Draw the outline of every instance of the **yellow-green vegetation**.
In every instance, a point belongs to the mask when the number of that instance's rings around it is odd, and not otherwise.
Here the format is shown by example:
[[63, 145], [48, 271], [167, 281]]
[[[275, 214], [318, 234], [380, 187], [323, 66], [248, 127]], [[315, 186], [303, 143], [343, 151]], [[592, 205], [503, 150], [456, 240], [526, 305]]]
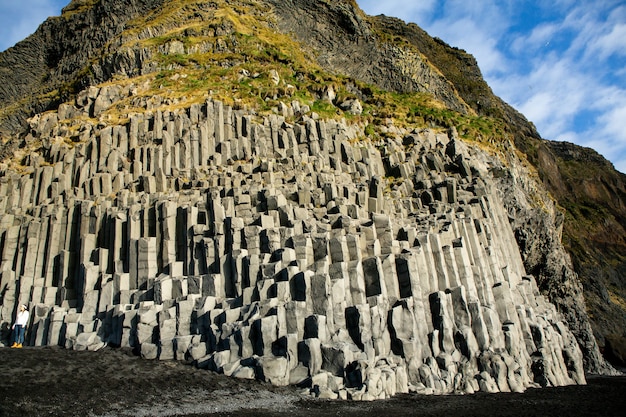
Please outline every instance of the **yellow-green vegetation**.
[[[126, 37], [130, 39], [143, 33], [162, 33], [158, 37], [146, 40], [146, 44], [169, 40], [178, 36], [197, 37], [198, 42], [203, 36], [214, 35], [221, 36], [227, 32], [227, 28], [222, 24], [226, 22], [233, 27], [234, 31], [245, 34], [251, 34], [260, 28], [261, 22], [266, 22], [272, 18], [271, 9], [268, 5], [251, 0], [206, 2], [202, 0], [171, 0], [164, 3], [161, 7], [146, 15], [133, 20], [127, 24]], [[140, 36], [143, 40], [146, 36]], [[193, 42], [193, 38], [188, 40]]]
[[[298, 98], [307, 99], [313, 106], [315, 99], [313, 92], [302, 94], [307, 88], [296, 81], [295, 77], [320, 72], [311, 57], [306, 56], [301, 47], [288, 36], [278, 33], [270, 28], [270, 9], [253, 1], [227, 2], [213, 2], [211, 6], [199, 1], [171, 1], [154, 13], [131, 22], [122, 38], [129, 39], [131, 33], [137, 34], [150, 28], [160, 35], [135, 41], [126, 45], [148, 47], [155, 52], [154, 56], [161, 69], [154, 77], [151, 90], [141, 93], [147, 96], [157, 94], [166, 98], [181, 99], [183, 95], [188, 103], [195, 102], [203, 98], [211, 91], [211, 96], [236, 106], [250, 106], [262, 109], [268, 109], [277, 104], [278, 99], [290, 96], [298, 91]], [[278, 84], [273, 83], [267, 74], [275, 70], [282, 81]], [[177, 23], [181, 21], [186, 22], [181, 26]]]
[[499, 141], [508, 136], [505, 125], [501, 120], [491, 117], [467, 115], [448, 109], [440, 102], [427, 93], [397, 93], [370, 89], [374, 96], [369, 101], [377, 105], [373, 111], [376, 116], [382, 118], [392, 118], [398, 120], [402, 124], [418, 125], [446, 128], [456, 127], [459, 134], [464, 139], [480, 141]]
[[88, 10], [101, 1], [102, 0], [74, 0], [63, 9], [62, 17], [67, 18], [75, 14], [81, 13]]
[[[563, 199], [558, 203], [565, 208], [567, 217], [570, 222], [576, 225], [580, 232], [585, 231], [590, 234], [594, 231], [598, 222], [609, 215], [605, 208], [588, 201], [576, 201], [568, 199]], [[591, 236], [587, 236], [588, 239]]]
[[85, 127], [89, 125], [94, 126], [98, 124], [98, 120], [82, 115], [78, 115], [68, 119], [58, 121], [59, 130], [64, 141], [68, 145], [73, 146], [74, 142], [78, 142], [81, 134], [85, 128]]
[[624, 311], [626, 311], [626, 301], [623, 297], [611, 290], [609, 290], [609, 296], [612, 303], [618, 306]]
[[[563, 238], [563, 242], [568, 251], [574, 255], [578, 262], [589, 265], [597, 264], [602, 268], [611, 267], [617, 267], [626, 261], [626, 253], [623, 238], [620, 234], [621, 226], [613, 214], [604, 206], [587, 198], [573, 196], [569, 198], [561, 198], [558, 203], [565, 208], [565, 218]], [[589, 249], [589, 242], [595, 242], [594, 246], [602, 249]]]
[[323, 2], [327, 4], [344, 3], [352, 6], [356, 8], [358, 8], [357, 2], [354, 0], [322, 0]]
[[[137, 104], [141, 98], [161, 97], [164, 108], [183, 107], [211, 98], [220, 100], [233, 107], [254, 109], [258, 114], [270, 113], [280, 102], [297, 100], [325, 118], [343, 118], [365, 125], [367, 137], [377, 137], [382, 134], [378, 126], [391, 120], [394, 126], [407, 128], [424, 127], [443, 129], [455, 127], [463, 139], [477, 141], [485, 146], [499, 148], [508, 136], [503, 122], [495, 118], [460, 113], [449, 109], [429, 93], [394, 93], [323, 70], [301, 45], [290, 37], [275, 30], [276, 22], [268, 5], [252, 0], [227, 1], [174, 0], [166, 2], [153, 12], [129, 22], [121, 38], [125, 40], [124, 48], [147, 48], [153, 52], [152, 58], [159, 64], [156, 73], [116, 83], [134, 83], [149, 86], [109, 109], [104, 116], [107, 121], [123, 123], [130, 113], [147, 111]], [[337, 105], [350, 98], [359, 98], [364, 109], [362, 115], [354, 115], [341, 111]], [[402, 37], [385, 40], [420, 53]], [[324, 94], [330, 87], [336, 96], [333, 103], [323, 98]], [[95, 1], [82, 1], [72, 8], [93, 6]], [[82, 74], [89, 77], [89, 66]]]
[[596, 202], [610, 199], [610, 193], [600, 181], [592, 181], [597, 175], [598, 170], [602, 168], [597, 164], [590, 161], [585, 162], [573, 159], [558, 159], [558, 169], [561, 176], [568, 179], [568, 183], [575, 186], [577, 193], [573, 194], [566, 190], [561, 190], [560, 204], [567, 209], [567, 215], [580, 231], [586, 231], [589, 233], [597, 232], [597, 229], [602, 227], [602, 224], [606, 219], [613, 218], [606, 205]]
[[[16, 113], [17, 109], [18, 109], [26, 105], [32, 101], [33, 97], [25, 97], [20, 100], [16, 101], [9, 105], [0, 108], [0, 120], [2, 120], [8, 115]], [[34, 97], [40, 102], [50, 102], [58, 100], [60, 98], [60, 94], [59, 90], [54, 90], [50, 91], [39, 94]]]

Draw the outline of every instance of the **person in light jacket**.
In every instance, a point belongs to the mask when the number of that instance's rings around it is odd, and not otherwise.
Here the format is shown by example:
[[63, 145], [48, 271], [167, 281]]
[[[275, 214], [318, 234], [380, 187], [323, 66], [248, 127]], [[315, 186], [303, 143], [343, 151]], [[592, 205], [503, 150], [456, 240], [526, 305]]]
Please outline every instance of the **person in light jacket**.
[[25, 328], [28, 322], [29, 316], [29, 312], [26, 305], [22, 304], [17, 314], [16, 319], [12, 327], [13, 331], [13, 338], [14, 342], [11, 348], [21, 348], [24, 341]]

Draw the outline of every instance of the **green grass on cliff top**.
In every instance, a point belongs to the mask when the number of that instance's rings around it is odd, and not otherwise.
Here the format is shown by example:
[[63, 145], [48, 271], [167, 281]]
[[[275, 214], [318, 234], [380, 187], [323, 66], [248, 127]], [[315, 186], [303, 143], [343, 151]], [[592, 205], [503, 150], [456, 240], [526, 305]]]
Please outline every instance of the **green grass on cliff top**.
[[[139, 93], [146, 97], [158, 95], [177, 102], [180, 107], [205, 100], [209, 96], [238, 108], [252, 109], [261, 114], [271, 112], [279, 103], [295, 100], [308, 105], [323, 118], [343, 118], [375, 126], [385, 124], [390, 120], [398, 127], [425, 127], [447, 129], [454, 126], [462, 138], [497, 147], [507, 136], [505, 125], [500, 119], [462, 114], [447, 108], [428, 93], [401, 93], [391, 92], [321, 69], [301, 45], [289, 36], [275, 31], [276, 21], [268, 5], [252, 0], [229, 1], [173, 0], [165, 3], [152, 13], [129, 22], [121, 38], [125, 41], [121, 48], [147, 48], [153, 52], [152, 59], [158, 63], [158, 71], [150, 76], [150, 87]], [[140, 107], [132, 105], [130, 99], [109, 109], [108, 116], [110, 120], [124, 120], [128, 113], [143, 111]], [[356, 116], [341, 111], [337, 105], [350, 98], [357, 98], [362, 102], [363, 114]], [[321, 98], [330, 86], [337, 96], [332, 104]], [[274, 71], [280, 76], [280, 82], [275, 85], [270, 76]], [[86, 7], [90, 0], [85, 0], [79, 7]], [[82, 74], [90, 76], [87, 68]]]

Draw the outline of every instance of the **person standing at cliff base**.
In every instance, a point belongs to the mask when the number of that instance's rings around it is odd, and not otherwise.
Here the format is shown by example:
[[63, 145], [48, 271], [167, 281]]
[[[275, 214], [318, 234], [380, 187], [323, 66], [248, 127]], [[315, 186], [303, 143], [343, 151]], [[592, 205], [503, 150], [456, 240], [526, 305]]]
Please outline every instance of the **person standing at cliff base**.
[[25, 330], [29, 317], [29, 312], [27, 309], [26, 305], [22, 304], [20, 307], [20, 310], [17, 314], [15, 322], [12, 327], [13, 331], [13, 338], [14, 342], [11, 348], [21, 348], [24, 341]]

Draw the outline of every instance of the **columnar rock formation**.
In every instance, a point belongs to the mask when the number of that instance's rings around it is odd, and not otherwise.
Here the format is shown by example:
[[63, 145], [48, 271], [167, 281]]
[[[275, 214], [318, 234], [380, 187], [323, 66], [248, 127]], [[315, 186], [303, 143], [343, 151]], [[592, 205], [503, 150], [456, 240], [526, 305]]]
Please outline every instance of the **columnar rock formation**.
[[497, 160], [459, 140], [455, 131], [405, 130], [389, 127], [393, 139], [369, 140], [363, 126], [340, 120], [323, 120], [297, 101], [277, 107], [273, 115], [263, 117], [211, 100], [181, 110], [156, 110], [133, 114], [125, 124], [91, 123], [88, 118], [133, 91], [113, 87], [91, 88], [80, 94], [75, 103], [32, 118], [27, 143], [42, 143], [42, 152], [25, 153], [22, 167], [5, 166], [0, 180], [1, 300], [0, 320], [5, 330], [20, 302], [30, 305], [32, 313], [27, 339], [29, 345], [61, 345], [67, 348], [97, 350], [106, 344], [134, 348], [145, 358], [188, 360], [199, 366], [241, 378], [258, 378], [278, 385], [299, 384], [309, 386], [318, 396], [374, 400], [410, 390], [430, 393], [520, 391], [530, 386], [585, 383], [580, 348], [552, 305], [539, 294], [534, 278], [526, 274], [508, 219], [489, 172]]

